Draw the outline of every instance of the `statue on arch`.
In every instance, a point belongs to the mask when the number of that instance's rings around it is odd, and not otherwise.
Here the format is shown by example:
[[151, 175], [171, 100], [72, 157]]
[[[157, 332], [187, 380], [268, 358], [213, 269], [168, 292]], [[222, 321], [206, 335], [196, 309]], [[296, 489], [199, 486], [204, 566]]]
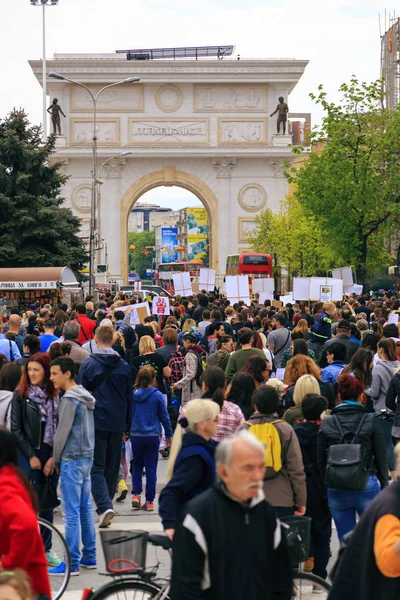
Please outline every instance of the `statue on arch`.
[[269, 116], [271, 117], [275, 115], [278, 111], [277, 128], [277, 132], [279, 135], [280, 131], [280, 126], [282, 122], [283, 130], [283, 134], [284, 136], [286, 132], [287, 114], [289, 112], [289, 108], [287, 104], [287, 103], [284, 102], [284, 98], [283, 97], [279, 97], [279, 105], [278, 103], [276, 110]]
[[58, 130], [58, 135], [61, 135], [60, 116], [60, 112], [65, 118], [66, 116], [61, 107], [58, 103], [58, 99], [54, 98], [51, 105], [46, 111], [51, 114], [52, 123], [53, 127], [53, 134], [57, 136], [57, 128]]

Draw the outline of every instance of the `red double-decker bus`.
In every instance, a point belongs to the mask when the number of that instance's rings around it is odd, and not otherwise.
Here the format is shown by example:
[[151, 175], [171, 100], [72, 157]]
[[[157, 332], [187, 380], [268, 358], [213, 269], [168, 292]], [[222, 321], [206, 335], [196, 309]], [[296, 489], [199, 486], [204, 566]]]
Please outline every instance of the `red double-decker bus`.
[[272, 266], [272, 260], [270, 254], [250, 253], [242, 253], [240, 254], [227, 255], [226, 271], [226, 275], [254, 275], [260, 277], [273, 277]]

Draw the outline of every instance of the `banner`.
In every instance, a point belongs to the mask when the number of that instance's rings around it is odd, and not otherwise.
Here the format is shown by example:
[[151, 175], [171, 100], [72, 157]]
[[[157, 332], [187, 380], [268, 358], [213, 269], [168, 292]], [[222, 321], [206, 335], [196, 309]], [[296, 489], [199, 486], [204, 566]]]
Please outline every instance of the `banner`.
[[206, 209], [201, 207], [187, 208], [187, 235], [188, 261], [204, 261], [207, 255], [208, 239], [208, 217]]
[[178, 253], [175, 249], [179, 244], [177, 236], [178, 234], [178, 228], [173, 228], [161, 227], [161, 246], [162, 250], [161, 257], [161, 263], [168, 263], [173, 262], [178, 260]]

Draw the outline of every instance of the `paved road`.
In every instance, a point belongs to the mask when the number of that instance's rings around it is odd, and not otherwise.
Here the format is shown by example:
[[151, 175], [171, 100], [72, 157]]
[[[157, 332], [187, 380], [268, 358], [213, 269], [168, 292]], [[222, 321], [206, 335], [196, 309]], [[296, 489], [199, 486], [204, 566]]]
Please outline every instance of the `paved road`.
[[[115, 508], [118, 514], [114, 519], [110, 528], [116, 530], [129, 530], [142, 529], [147, 531], [158, 532], [162, 531], [161, 521], [158, 512], [158, 505], [156, 500], [154, 513], [132, 510], [131, 505], [131, 497], [129, 494], [123, 504], [115, 503]], [[98, 552], [97, 556], [98, 566], [97, 571], [81, 569], [79, 577], [70, 578], [68, 589], [64, 596], [65, 600], [80, 600], [84, 588], [92, 588], [96, 589], [109, 582], [110, 578], [105, 575], [104, 561], [99, 532], [97, 538]], [[147, 556], [147, 567], [160, 563], [159, 576], [168, 576], [170, 565], [170, 558], [168, 553], [161, 549], [155, 549], [149, 545]], [[157, 492], [159, 492], [165, 484], [165, 478], [168, 460], [160, 459], [158, 466], [158, 475]], [[336, 531], [334, 529], [332, 539], [332, 551], [333, 555], [331, 562], [336, 558], [338, 546]], [[55, 524], [64, 534], [64, 527], [61, 512], [56, 512]], [[309, 594], [302, 596], [303, 600], [310, 600], [316, 596]], [[326, 597], [325, 594], [320, 596], [322, 600]]]

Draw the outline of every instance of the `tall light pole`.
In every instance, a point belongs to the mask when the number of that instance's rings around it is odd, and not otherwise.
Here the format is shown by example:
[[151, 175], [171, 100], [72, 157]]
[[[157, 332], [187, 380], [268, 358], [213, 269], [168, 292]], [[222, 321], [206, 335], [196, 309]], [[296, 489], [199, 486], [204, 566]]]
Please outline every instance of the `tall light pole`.
[[60, 0], [30, 0], [31, 6], [42, 7], [42, 76], [43, 82], [42, 86], [43, 90], [43, 108], [42, 106], [43, 114], [43, 142], [47, 141], [47, 84], [46, 67], [46, 23], [45, 12], [46, 6], [56, 6]]
[[130, 77], [107, 85], [102, 88], [95, 94], [84, 84], [78, 81], [70, 79], [58, 73], [49, 73], [49, 77], [68, 82], [72, 84], [77, 85], [85, 89], [89, 94], [93, 103], [93, 127], [92, 150], [92, 159], [93, 163], [92, 170], [91, 205], [90, 229], [89, 246], [89, 256], [90, 260], [89, 269], [89, 293], [91, 294], [95, 288], [94, 273], [94, 254], [95, 232], [96, 195], [97, 185], [97, 101], [102, 92], [110, 88], [118, 85], [135, 83], [141, 80], [137, 78]]

